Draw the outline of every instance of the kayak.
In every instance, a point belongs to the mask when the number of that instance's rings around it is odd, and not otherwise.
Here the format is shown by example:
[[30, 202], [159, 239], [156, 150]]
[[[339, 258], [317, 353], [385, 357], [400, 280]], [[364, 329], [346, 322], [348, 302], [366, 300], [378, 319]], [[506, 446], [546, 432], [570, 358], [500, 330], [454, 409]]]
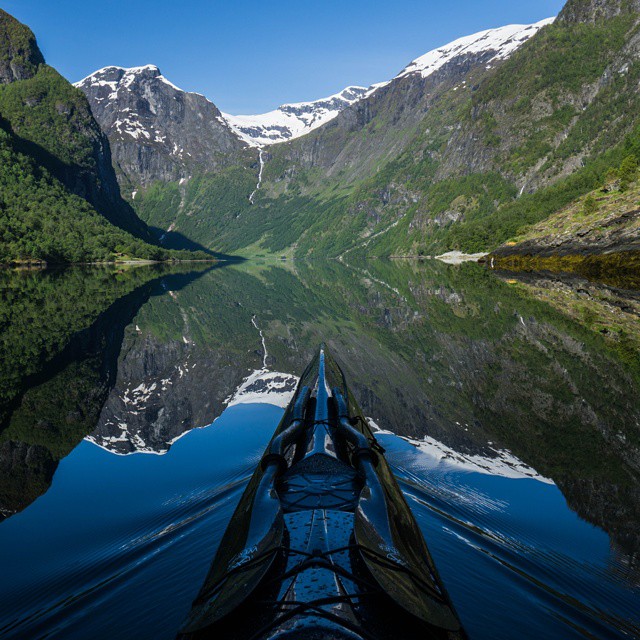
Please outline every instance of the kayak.
[[203, 585], [178, 638], [223, 638], [229, 640], [303, 639], [308, 640], [374, 640], [446, 638], [452, 640], [466, 637], [413, 515], [364, 416], [348, 390], [343, 372], [323, 346], [302, 376], [294, 396], [237, 506]]

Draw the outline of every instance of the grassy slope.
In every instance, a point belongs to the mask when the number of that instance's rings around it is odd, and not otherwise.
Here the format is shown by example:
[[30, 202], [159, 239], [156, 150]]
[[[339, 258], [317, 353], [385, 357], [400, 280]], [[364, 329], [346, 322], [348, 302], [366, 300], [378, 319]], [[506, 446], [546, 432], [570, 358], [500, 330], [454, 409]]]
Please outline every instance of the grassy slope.
[[[606, 241], [606, 231], [615, 220], [617, 230], [627, 230], [632, 235], [640, 236], [640, 217], [636, 214], [640, 203], [640, 184], [636, 182], [624, 191], [617, 190], [605, 191], [599, 189], [578, 200], [541, 222], [526, 229], [510, 240], [509, 245], [516, 245], [523, 242], [533, 241], [544, 246], [549, 240], [582, 242], [578, 236], [579, 231], [583, 236], [589, 235], [588, 242], [596, 246], [598, 242]], [[625, 215], [634, 212], [636, 215]], [[593, 205], [589, 206], [590, 201]]]
[[[623, 45], [638, 30], [628, 15], [594, 25], [554, 25], [543, 30], [482, 84], [470, 100], [465, 118], [466, 135], [475, 135], [494, 148], [493, 161], [497, 173], [512, 187], [503, 189], [491, 205], [468, 212], [462, 221], [432, 233], [402, 230], [383, 238], [372, 248], [375, 253], [403, 250], [409, 253], [454, 248], [471, 252], [495, 247], [528, 225], [540, 221], [575, 199], [600, 185], [608, 169], [619, 164], [625, 156], [638, 150], [639, 131], [631, 133], [640, 104], [636, 89], [640, 74], [640, 63], [633, 64], [598, 90], [590, 102], [582, 95], [596, 84]], [[489, 174], [475, 175], [475, 190], [464, 188], [470, 177], [454, 177], [444, 182], [452, 199], [446, 204], [450, 209], [459, 193], [478, 198], [495, 179]], [[437, 214], [444, 204], [433, 197], [444, 184], [440, 183], [426, 188], [429, 214]], [[534, 193], [518, 197], [514, 186], [528, 179], [542, 183]]]

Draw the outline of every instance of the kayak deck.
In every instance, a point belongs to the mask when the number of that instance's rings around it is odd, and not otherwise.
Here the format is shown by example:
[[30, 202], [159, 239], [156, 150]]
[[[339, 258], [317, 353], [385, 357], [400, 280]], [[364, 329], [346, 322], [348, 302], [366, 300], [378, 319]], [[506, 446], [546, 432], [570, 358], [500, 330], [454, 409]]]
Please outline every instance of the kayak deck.
[[224, 638], [230, 640], [379, 640], [445, 638], [452, 640], [465, 637], [416, 524], [375, 439], [336, 372], [337, 366], [321, 352], [302, 377], [298, 390], [236, 510], [208, 576], [182, 632], [180, 638]]

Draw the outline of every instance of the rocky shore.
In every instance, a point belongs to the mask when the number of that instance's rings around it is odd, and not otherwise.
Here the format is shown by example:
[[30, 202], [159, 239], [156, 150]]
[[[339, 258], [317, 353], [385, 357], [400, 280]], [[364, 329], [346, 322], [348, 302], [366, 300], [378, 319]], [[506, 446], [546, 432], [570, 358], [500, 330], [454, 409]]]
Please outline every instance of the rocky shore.
[[494, 268], [538, 270], [614, 273], [640, 273], [640, 185], [636, 183], [623, 192], [616, 189], [596, 191], [579, 200], [500, 247], [487, 256], [486, 262]]

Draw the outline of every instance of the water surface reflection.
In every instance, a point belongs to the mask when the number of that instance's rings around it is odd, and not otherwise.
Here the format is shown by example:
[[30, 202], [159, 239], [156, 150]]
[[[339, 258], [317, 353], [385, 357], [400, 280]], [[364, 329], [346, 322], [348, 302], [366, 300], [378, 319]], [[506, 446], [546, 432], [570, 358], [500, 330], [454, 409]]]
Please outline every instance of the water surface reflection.
[[[346, 266], [339, 263], [243, 264], [197, 273], [160, 273], [138, 268], [134, 275], [78, 272], [2, 276], [2, 341], [13, 349], [1, 368], [0, 507], [8, 519], [0, 527], [0, 543], [13, 554], [6, 573], [15, 588], [2, 588], [0, 626], [36, 636], [55, 629], [63, 637], [79, 637], [108, 623], [119, 637], [171, 637], [199, 586], [246, 477], [276, 425], [296, 378], [321, 342], [325, 342], [343, 366], [362, 407], [389, 439], [390, 456], [419, 520], [472, 637], [509, 637], [508, 626], [526, 618], [534, 637], [551, 636], [552, 620], [565, 621], [557, 637], [590, 633], [598, 637], [637, 625], [640, 501], [639, 306], [637, 293], [567, 278], [494, 274], [474, 264], [455, 267], [433, 263], [376, 263]], [[501, 633], [491, 632], [492, 598], [509, 602], [500, 615]], [[52, 512], [60, 517], [48, 536], [41, 535]], [[156, 626], [153, 618], [172, 609], [169, 622]], [[266, 399], [271, 405], [240, 404]]]

